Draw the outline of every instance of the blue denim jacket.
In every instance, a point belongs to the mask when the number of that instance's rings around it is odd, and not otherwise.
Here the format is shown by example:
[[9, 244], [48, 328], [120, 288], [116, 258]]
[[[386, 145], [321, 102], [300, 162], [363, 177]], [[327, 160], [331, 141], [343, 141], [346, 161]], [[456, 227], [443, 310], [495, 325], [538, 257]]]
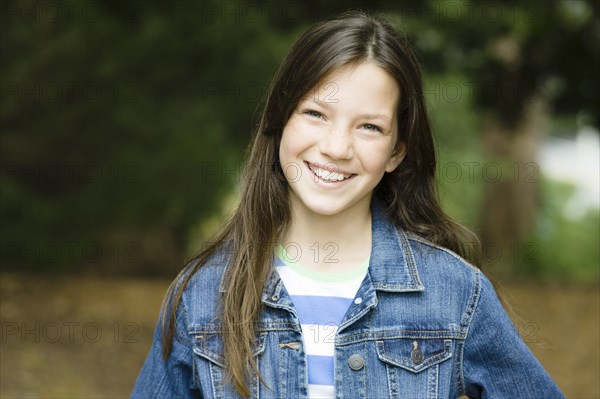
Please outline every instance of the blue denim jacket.
[[[379, 204], [372, 201], [372, 250], [368, 272], [356, 294], [361, 300], [353, 301], [340, 324], [335, 340], [334, 374], [336, 398], [456, 398], [463, 395], [473, 398], [564, 398], [563, 394], [524, 343], [503, 308], [490, 282], [480, 271], [453, 253], [394, 227]], [[216, 308], [219, 291], [224, 291], [223, 277], [228, 258], [226, 250], [212, 256], [198, 271], [185, 289], [178, 311], [172, 352], [166, 362], [161, 357], [161, 337], [160, 320], [155, 332], [153, 344], [133, 390], [132, 398], [239, 398], [231, 383], [223, 386], [225, 364], [222, 341], [219, 337], [219, 317]], [[300, 323], [289, 295], [278, 274], [272, 272], [262, 295], [263, 310], [258, 328], [254, 353], [262, 376], [269, 388], [253, 378], [249, 386], [252, 398], [305, 398], [308, 392], [307, 363], [303, 347]]]

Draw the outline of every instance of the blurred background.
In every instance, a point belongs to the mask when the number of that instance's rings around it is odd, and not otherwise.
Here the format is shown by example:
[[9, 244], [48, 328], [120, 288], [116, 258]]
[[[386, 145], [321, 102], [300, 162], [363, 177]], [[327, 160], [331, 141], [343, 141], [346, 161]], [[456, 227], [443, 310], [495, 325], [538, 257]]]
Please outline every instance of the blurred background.
[[440, 197], [448, 213], [480, 234], [485, 252], [484, 273], [496, 279], [522, 319], [514, 325], [569, 398], [600, 398], [599, 215], [600, 38], [599, 3], [591, 0], [495, 1], [193, 1], [5, 1], [1, 2], [0, 112], [1, 318], [0, 397], [128, 397], [149, 347], [160, 304], [170, 281], [193, 254], [202, 248], [236, 201], [245, 153], [273, 72], [294, 41], [311, 24], [353, 7], [383, 13], [404, 30], [420, 57], [426, 78], [426, 96], [438, 144]]

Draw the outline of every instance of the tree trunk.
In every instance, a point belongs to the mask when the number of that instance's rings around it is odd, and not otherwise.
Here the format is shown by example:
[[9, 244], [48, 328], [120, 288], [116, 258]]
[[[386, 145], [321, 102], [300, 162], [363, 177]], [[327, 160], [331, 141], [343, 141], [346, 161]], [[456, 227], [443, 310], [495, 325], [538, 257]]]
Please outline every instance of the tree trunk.
[[547, 127], [547, 116], [545, 103], [541, 97], [536, 97], [525, 104], [523, 116], [515, 129], [510, 129], [492, 113], [488, 114], [484, 122], [484, 147], [490, 161], [484, 166], [483, 173], [485, 183], [481, 222], [481, 235], [485, 258], [488, 264], [495, 267], [497, 275], [507, 275], [515, 271], [517, 264], [532, 261], [531, 256], [535, 255], [535, 243], [524, 242], [535, 227], [539, 202], [540, 171], [536, 159], [541, 140]]

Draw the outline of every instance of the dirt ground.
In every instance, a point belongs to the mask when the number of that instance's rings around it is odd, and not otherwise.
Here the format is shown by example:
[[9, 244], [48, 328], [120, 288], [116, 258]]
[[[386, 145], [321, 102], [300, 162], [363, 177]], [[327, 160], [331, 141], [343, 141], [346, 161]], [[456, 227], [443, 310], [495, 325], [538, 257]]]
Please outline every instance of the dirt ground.
[[[169, 282], [163, 280], [44, 277], [5, 273], [0, 276], [0, 318], [2, 330], [0, 356], [0, 398], [115, 398], [128, 397], [150, 345], [159, 307]], [[529, 283], [504, 283], [505, 288], [523, 319], [517, 325], [528, 345], [569, 398], [600, 398], [600, 291], [598, 286], [544, 285]]]

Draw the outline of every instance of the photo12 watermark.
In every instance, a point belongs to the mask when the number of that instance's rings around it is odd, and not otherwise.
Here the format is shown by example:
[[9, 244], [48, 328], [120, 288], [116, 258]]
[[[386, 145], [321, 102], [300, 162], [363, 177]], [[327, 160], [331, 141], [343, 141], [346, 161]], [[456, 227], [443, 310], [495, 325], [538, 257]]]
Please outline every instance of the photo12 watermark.
[[110, 8], [103, 1], [84, 1], [66, 0], [62, 1], [54, 0], [35, 1], [4, 0], [0, 1], [0, 13], [2, 23], [39, 24], [56, 24], [73, 23], [98, 24], [106, 21], [127, 24], [139, 21], [138, 9], [135, 1], [124, 0], [110, 3]]
[[[197, 2], [191, 11], [198, 21], [204, 23], [233, 24], [253, 24], [269, 20], [275, 20], [290, 23], [301, 19], [305, 13], [306, 7], [302, 2], [296, 1], [283, 1], [267, 0], [259, 2], [255, 1], [246, 2], [244, 1], [221, 1], [210, 0]], [[319, 7], [316, 3], [314, 7]]]
[[546, 14], [548, 0], [527, 0], [511, 3], [498, 0], [476, 1], [457, 0], [425, 2], [417, 0], [406, 0], [398, 3], [395, 11], [403, 23], [412, 19], [416, 19], [423, 22], [436, 23], [455, 23], [476, 25], [477, 24], [502, 24], [508, 21], [519, 23], [536, 23], [542, 20]]
[[484, 97], [489, 100], [495, 100], [499, 102], [516, 102], [533, 103], [541, 101], [540, 97], [532, 93], [528, 90], [517, 84], [504, 82], [502, 85], [489, 83], [490, 84], [484, 84], [472, 81], [458, 81], [436, 82], [426, 81], [423, 92], [428, 103], [432, 105], [442, 103], [461, 103], [474, 104], [478, 98]]
[[487, 162], [473, 161], [467, 161], [457, 162], [451, 161], [440, 163], [438, 166], [440, 176], [444, 182], [451, 183], [465, 182], [472, 183], [481, 180], [487, 183], [495, 183], [502, 180], [517, 183], [539, 183], [539, 165], [535, 162], [501, 162], [491, 161]]
[[95, 82], [65, 81], [13, 81], [1, 80], [0, 85], [0, 101], [5, 102], [14, 101], [21, 104], [60, 103], [83, 103], [92, 104], [102, 102], [129, 104], [138, 103], [140, 99], [138, 81], [127, 81], [108, 84]]
[[92, 183], [107, 182], [121, 184], [138, 184], [140, 175], [140, 167], [139, 163], [131, 161], [115, 161], [105, 164], [94, 161], [45, 161], [41, 162], [11, 161], [2, 161], [0, 164], [0, 182], [6, 182], [12, 179], [34, 183], [59, 184], [71, 184], [79, 182], [88, 183]]
[[70, 241], [48, 240], [16, 241], [3, 239], [0, 243], [0, 261], [5, 262], [15, 262], [21, 264], [37, 263], [52, 264], [72, 263], [95, 264], [104, 262], [111, 263], [139, 263], [142, 259], [141, 245], [137, 242], [131, 241], [104, 243], [93, 241]]
[[140, 342], [139, 333], [140, 328], [138, 324], [134, 322], [121, 322], [117, 321], [107, 324], [94, 321], [83, 322], [77, 321], [52, 321], [48, 322], [30, 321], [26, 322], [8, 321], [2, 321], [0, 326], [2, 344], [16, 342], [23, 344], [28, 343], [66, 343], [70, 344], [81, 343], [97, 343], [103, 340], [117, 344], [119, 343], [128, 344]]

